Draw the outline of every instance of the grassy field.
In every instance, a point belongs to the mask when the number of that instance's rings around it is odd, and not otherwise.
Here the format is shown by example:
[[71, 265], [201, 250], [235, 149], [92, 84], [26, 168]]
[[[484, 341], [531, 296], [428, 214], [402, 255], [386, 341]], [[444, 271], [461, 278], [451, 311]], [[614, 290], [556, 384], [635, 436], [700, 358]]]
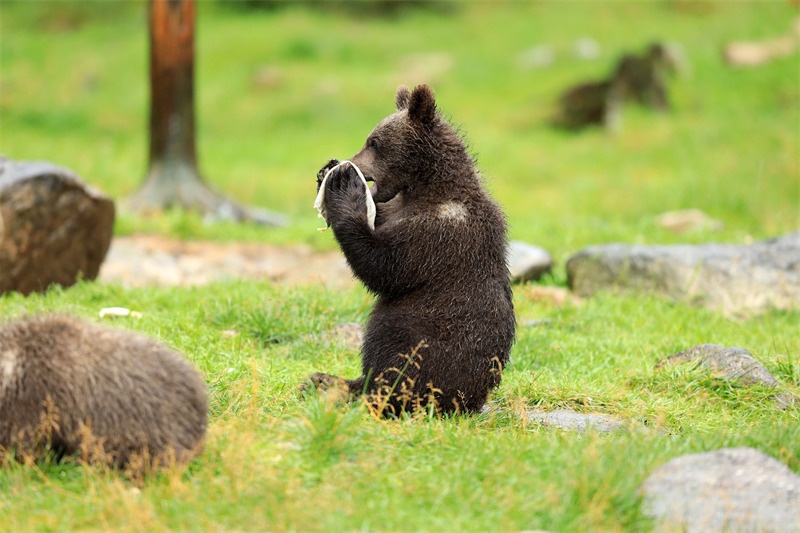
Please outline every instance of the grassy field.
[[[709, 342], [749, 349], [789, 390], [800, 391], [800, 314], [777, 311], [743, 320], [655, 297], [604, 294], [578, 305], [541, 298], [534, 284], [514, 288], [519, 319], [550, 319], [545, 325], [521, 328], [492, 413], [470, 418], [374, 420], [360, 407], [346, 409], [297, 397], [297, 384], [317, 369], [354, 377], [359, 371], [358, 353], [318, 335], [339, 322], [365, 321], [372, 301], [363, 289], [290, 288], [243, 280], [205, 287], [137, 289], [87, 283], [41, 295], [0, 297], [0, 319], [48, 309], [96, 319], [101, 307], [120, 305], [143, 312], [142, 319], [120, 319], [115, 326], [140, 331], [186, 353], [204, 373], [210, 389], [211, 424], [204, 453], [188, 467], [134, 483], [116, 473], [69, 464], [7, 465], [0, 470], [0, 531], [520, 531], [652, 531], [655, 526], [643, 517], [637, 488], [650, 471], [677, 455], [729, 446], [754, 446], [800, 472], [800, 411], [776, 409], [767, 389], [734, 387], [682, 368], [654, 372], [655, 361], [695, 344]], [[564, 260], [585, 245], [607, 242], [744, 242], [796, 230], [800, 221], [800, 65], [797, 54], [757, 68], [731, 68], [721, 60], [721, 47], [731, 39], [756, 40], [788, 32], [797, 10], [787, 2], [725, 3], [673, 2], [467, 2], [410, 10], [391, 17], [362, 16], [357, 8], [314, 10], [304, 3], [264, 11], [203, 1], [198, 7], [197, 104], [200, 166], [209, 182], [236, 198], [289, 214], [293, 223], [285, 228], [204, 224], [198, 217], [175, 212], [145, 219], [121, 213], [115, 233], [158, 232], [187, 239], [252, 240], [335, 248], [331, 234], [315, 232], [314, 175], [325, 159], [355, 154], [376, 122], [392, 111], [395, 87], [427, 82], [435, 88], [440, 107], [465, 131], [496, 198], [507, 209], [512, 237], [545, 246], [558, 263], [543, 285], [565, 285]], [[30, 2], [3, 0], [0, 4], [0, 153], [15, 159], [47, 159], [70, 168], [117, 200], [136, 189], [146, 172], [147, 70], [146, 4], [139, 2]], [[572, 83], [604, 76], [622, 51], [643, 49], [653, 38], [680, 42], [692, 70], [670, 83], [674, 112], [661, 115], [626, 107], [620, 132], [590, 131], [575, 136], [549, 128], [545, 122], [560, 91]], [[525, 422], [524, 411], [533, 408], [566, 408], [623, 418], [632, 429], [608, 436], [565, 434]], [[724, 222], [725, 230], [676, 235], [656, 225], [657, 213], [693, 206]], [[519, 65], [523, 53], [544, 42], [557, 53], [553, 65], [531, 70]], [[576, 59], [571, 48], [580, 36], [598, 40], [602, 53], [594, 62]]]

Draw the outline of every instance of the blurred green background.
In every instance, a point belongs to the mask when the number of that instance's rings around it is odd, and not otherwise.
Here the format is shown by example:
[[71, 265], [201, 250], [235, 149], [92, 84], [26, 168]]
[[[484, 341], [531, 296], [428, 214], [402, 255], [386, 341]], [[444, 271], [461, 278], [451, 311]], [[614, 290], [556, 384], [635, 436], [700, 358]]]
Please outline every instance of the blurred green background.
[[[293, 223], [283, 230], [228, 224], [206, 226], [198, 216], [172, 213], [145, 219], [122, 213], [117, 220], [116, 234], [157, 231], [184, 238], [243, 239], [289, 243], [304, 242], [325, 250], [336, 247], [330, 234], [318, 234], [313, 202], [316, 170], [329, 158], [354, 155], [374, 125], [392, 110], [396, 86], [428, 83], [435, 89], [439, 106], [465, 133], [493, 192], [509, 215], [512, 237], [545, 246], [561, 261], [584, 245], [613, 241], [657, 243], [718, 241], [737, 242], [774, 236], [798, 228], [800, 208], [799, 64], [797, 53], [755, 68], [735, 68], [722, 61], [722, 47], [731, 40], [759, 40], [789, 33], [798, 8], [789, 2], [698, 2], [665, 0], [646, 2], [270, 2], [198, 2], [196, 39], [196, 95], [199, 165], [206, 179], [235, 199], [290, 214]], [[0, 153], [15, 159], [46, 159], [71, 169], [117, 200], [135, 190], [145, 177], [147, 156], [148, 74], [147, 6], [145, 2], [35, 2], [4, 0], [0, 6]], [[554, 129], [547, 124], [559, 94], [570, 85], [607, 76], [622, 53], [642, 51], [654, 39], [681, 45], [690, 70], [669, 83], [674, 112], [661, 114], [626, 106], [621, 130], [613, 135], [598, 129], [575, 134]], [[695, 207], [724, 222], [725, 231], [676, 235], [658, 226], [654, 217], [663, 211]], [[576, 40], [589, 37], [599, 44], [599, 57], [588, 61], [575, 55]], [[553, 63], [535, 68], [530, 59], [538, 45], [553, 52]]]

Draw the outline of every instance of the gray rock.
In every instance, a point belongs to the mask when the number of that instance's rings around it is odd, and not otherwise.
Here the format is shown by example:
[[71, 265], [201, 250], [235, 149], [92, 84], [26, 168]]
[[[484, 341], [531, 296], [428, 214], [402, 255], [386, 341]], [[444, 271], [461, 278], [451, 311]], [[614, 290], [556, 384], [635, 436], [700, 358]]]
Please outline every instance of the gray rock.
[[539, 423], [544, 426], [567, 431], [582, 432], [589, 430], [595, 431], [601, 433], [609, 433], [617, 431], [624, 428], [624, 422], [619, 419], [599, 415], [583, 414], [568, 410], [557, 410], [549, 412], [544, 412], [533, 410], [527, 412], [528, 420]]
[[774, 308], [784, 310], [800, 309], [800, 231], [778, 238], [749, 245], [708, 244], [696, 245], [647, 246], [615, 244], [588, 247], [570, 258], [567, 264], [568, 284], [579, 296], [590, 296], [599, 291], [617, 289], [638, 290], [657, 293], [676, 299], [686, 299], [734, 315], [757, 313]]
[[572, 46], [574, 55], [578, 58], [584, 60], [594, 60], [599, 58], [602, 54], [602, 49], [599, 43], [594, 39], [590, 37], [583, 37], [574, 41]]
[[699, 367], [708, 371], [712, 376], [722, 379], [738, 382], [743, 385], [761, 384], [772, 388], [777, 385], [777, 381], [769, 371], [745, 349], [733, 347], [727, 348], [713, 344], [702, 344], [672, 355], [658, 362], [654, 368], [658, 369], [669, 364], [679, 364], [689, 362], [696, 362]]
[[0, 292], [17, 291], [25, 294], [46, 289], [50, 284], [56, 283], [66, 287], [74, 284], [80, 276], [88, 281], [96, 278], [111, 241], [115, 210], [113, 202], [100, 192], [86, 185], [73, 172], [47, 162], [17, 162], [0, 157]]
[[653, 472], [644, 482], [641, 488], [644, 498], [644, 511], [650, 517], [666, 523], [668, 529], [676, 528], [681, 531], [704, 533], [734, 531], [800, 532], [800, 478], [787, 467], [766, 454], [751, 448], [729, 448], [710, 452], [686, 455], [673, 459]]
[[784, 391], [785, 392], [780, 392], [773, 396], [772, 398], [780, 409], [784, 410], [797, 408], [800, 404], [800, 397], [790, 392]]
[[[672, 355], [663, 359], [656, 364], [654, 368], [658, 369], [671, 364], [680, 364], [692, 362], [715, 378], [733, 381], [745, 386], [758, 384], [768, 387], [778, 387], [778, 383], [774, 376], [754, 357], [745, 349], [733, 347], [727, 348], [714, 344], [702, 344]], [[780, 409], [790, 409], [800, 404], [800, 398], [788, 391], [779, 391], [772, 398]]]
[[510, 241], [507, 250], [507, 259], [511, 276], [511, 283], [519, 283], [527, 281], [534, 281], [540, 279], [543, 275], [551, 270], [553, 263], [552, 257], [547, 251], [540, 247], [532, 245], [519, 241]]
[[721, 220], [714, 219], [699, 209], [683, 209], [685, 210], [671, 211], [660, 214], [657, 218], [657, 222], [659, 226], [677, 234], [707, 230], [712, 231], [720, 231], [724, 228], [724, 224]]

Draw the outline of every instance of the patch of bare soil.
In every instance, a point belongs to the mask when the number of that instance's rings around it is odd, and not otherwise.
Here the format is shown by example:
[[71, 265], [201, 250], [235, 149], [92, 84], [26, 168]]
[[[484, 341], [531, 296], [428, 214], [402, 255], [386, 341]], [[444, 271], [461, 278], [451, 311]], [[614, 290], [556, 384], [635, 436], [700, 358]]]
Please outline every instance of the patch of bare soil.
[[268, 279], [273, 282], [294, 285], [320, 284], [335, 288], [350, 287], [356, 283], [341, 252], [317, 252], [306, 246], [280, 246], [263, 243], [224, 243], [208, 241], [178, 241], [154, 235], [134, 235], [114, 238], [100, 272], [99, 281], [119, 283], [127, 287], [187, 285], [200, 285], [219, 280], [232, 279]]

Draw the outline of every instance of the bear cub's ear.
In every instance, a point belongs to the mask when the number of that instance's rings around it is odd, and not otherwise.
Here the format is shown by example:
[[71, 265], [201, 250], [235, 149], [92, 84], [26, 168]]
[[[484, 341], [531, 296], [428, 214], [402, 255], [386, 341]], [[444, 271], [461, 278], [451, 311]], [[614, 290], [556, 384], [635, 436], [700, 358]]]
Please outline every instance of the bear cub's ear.
[[412, 121], [426, 125], [432, 123], [436, 114], [436, 108], [434, 95], [432, 90], [426, 85], [419, 85], [413, 91], [408, 102], [408, 113]]
[[409, 90], [406, 86], [399, 86], [396, 97], [396, 103], [397, 111], [400, 111], [408, 109], [411, 94]]

